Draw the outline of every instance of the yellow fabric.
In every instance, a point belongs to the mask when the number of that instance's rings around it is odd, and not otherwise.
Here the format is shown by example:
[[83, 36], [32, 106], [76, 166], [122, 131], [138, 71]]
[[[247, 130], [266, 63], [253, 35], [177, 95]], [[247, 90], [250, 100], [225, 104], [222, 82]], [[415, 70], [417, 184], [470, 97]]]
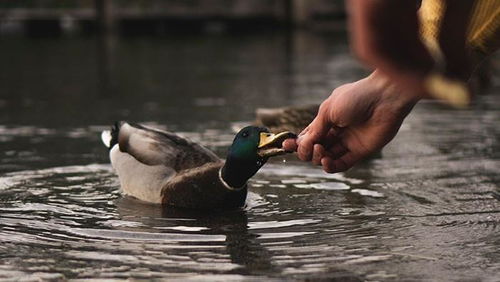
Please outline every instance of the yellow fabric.
[[[500, 46], [500, 0], [476, 0], [470, 20], [467, 35], [467, 44], [474, 51], [487, 55], [497, 50]], [[436, 39], [438, 35], [442, 17], [445, 9], [446, 0], [423, 0], [419, 11], [421, 23], [421, 33], [424, 40], [431, 49], [435, 51], [439, 50]], [[462, 0], [450, 0], [453, 1], [464, 1]]]

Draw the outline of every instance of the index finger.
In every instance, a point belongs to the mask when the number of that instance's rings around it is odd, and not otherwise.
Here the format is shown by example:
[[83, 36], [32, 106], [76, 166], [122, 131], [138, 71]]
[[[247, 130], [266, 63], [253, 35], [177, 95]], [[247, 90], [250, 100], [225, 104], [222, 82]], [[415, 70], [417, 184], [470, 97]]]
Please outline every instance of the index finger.
[[283, 141], [282, 146], [285, 151], [290, 152], [297, 151], [297, 147], [298, 147], [296, 140], [297, 139], [291, 139], [291, 138]]
[[308, 131], [303, 135], [299, 136], [299, 140], [297, 141], [298, 145], [297, 151], [299, 159], [306, 161], [310, 161], [312, 158], [313, 147], [315, 143], [321, 144], [321, 142], [324, 137], [328, 132], [329, 128], [325, 122], [316, 117], [313, 121], [308, 127]]

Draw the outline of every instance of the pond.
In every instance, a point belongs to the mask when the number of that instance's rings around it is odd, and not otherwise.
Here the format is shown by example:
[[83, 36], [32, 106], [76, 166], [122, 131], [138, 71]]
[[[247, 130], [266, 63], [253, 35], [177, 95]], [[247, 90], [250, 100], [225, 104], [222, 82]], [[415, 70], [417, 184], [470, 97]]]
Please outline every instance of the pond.
[[273, 158], [252, 180], [246, 207], [235, 211], [204, 212], [164, 208], [121, 196], [118, 183], [99, 135], [116, 120], [134, 121], [165, 128], [197, 141], [223, 156], [234, 135], [234, 128], [253, 121], [255, 108], [319, 103], [337, 86], [361, 77], [366, 72], [350, 54], [345, 35], [298, 32], [293, 34], [213, 35], [172, 37], [128, 37], [100, 39], [92, 37], [32, 38], [12, 36], [0, 39], [0, 279], [14, 280], [111, 279], [231, 280], [392, 281], [436, 280], [498, 281], [500, 269], [500, 102], [498, 77], [494, 77], [494, 86], [469, 109], [453, 110], [433, 102], [420, 103], [404, 124], [395, 140], [377, 156], [360, 164], [346, 173], [329, 174], [292, 156]]

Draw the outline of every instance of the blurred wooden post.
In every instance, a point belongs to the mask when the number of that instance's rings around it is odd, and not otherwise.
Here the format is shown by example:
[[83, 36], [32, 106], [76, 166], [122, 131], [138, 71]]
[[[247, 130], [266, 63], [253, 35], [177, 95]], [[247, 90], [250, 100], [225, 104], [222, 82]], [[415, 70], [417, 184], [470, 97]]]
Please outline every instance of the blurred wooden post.
[[310, 12], [309, 5], [311, 4], [311, 0], [292, 0], [292, 15], [294, 24], [298, 26], [302, 26], [306, 24], [307, 24], [308, 21], [310, 16]]
[[113, 8], [112, 1], [113, 0], [95, 0], [96, 16], [97, 27], [100, 33], [107, 33], [111, 32], [114, 28]]
[[113, 32], [115, 28], [112, 0], [95, 0], [96, 18], [97, 31], [99, 32], [97, 43], [97, 78], [98, 88], [102, 97], [108, 97], [113, 95], [113, 82], [112, 78], [113, 70], [113, 54], [114, 36]]
[[282, 0], [278, 1], [281, 11], [278, 11], [277, 15], [279, 19], [280, 19], [288, 26], [303, 26], [307, 24], [310, 19], [311, 10], [310, 7], [315, 2], [312, 0]]

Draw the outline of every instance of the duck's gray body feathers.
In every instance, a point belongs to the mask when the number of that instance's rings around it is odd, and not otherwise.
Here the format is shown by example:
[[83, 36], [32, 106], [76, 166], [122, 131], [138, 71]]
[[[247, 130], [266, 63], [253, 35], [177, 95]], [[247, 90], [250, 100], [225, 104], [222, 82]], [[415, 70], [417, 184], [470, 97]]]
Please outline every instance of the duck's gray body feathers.
[[220, 162], [221, 160], [214, 153], [198, 144], [190, 141], [172, 133], [134, 124], [123, 123], [119, 129], [118, 140], [120, 151], [126, 152], [142, 163], [150, 166], [161, 165], [172, 168], [177, 172], [187, 169], [198, 167], [209, 162]]

